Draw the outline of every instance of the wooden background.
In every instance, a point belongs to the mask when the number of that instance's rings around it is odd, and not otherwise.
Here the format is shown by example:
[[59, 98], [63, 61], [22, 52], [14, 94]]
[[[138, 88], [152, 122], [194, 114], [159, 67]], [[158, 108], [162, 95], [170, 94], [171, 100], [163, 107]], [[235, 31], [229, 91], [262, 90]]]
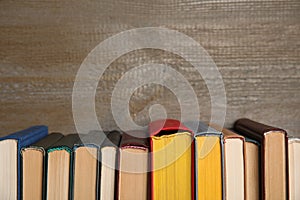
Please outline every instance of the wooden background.
[[[230, 127], [237, 118], [246, 117], [286, 129], [290, 134], [300, 136], [300, 51], [300, 0], [279, 1], [275, 0], [250, 1], [214, 0], [195, 1], [169, 0], [160, 1], [156, 0], [129, 1], [103, 0], [68, 1], [64, 0], [42, 1], [13, 1], [1, 0], [0, 8], [0, 134], [4, 134], [36, 124], [48, 124], [50, 131], [60, 131], [66, 133], [74, 132], [75, 128], [72, 115], [72, 88], [77, 71], [83, 60], [94, 47], [106, 38], [125, 30], [141, 27], [165, 27], [177, 30], [191, 37], [201, 44], [213, 58], [223, 77], [227, 98], [226, 126]], [[136, 66], [146, 63], [161, 63], [168, 64], [184, 75], [194, 88], [198, 96], [202, 120], [208, 121], [210, 114], [210, 98], [206, 87], [202, 79], [191, 65], [181, 58], [170, 53], [157, 50], [146, 49], [131, 52], [118, 58], [106, 71], [97, 88], [96, 103], [97, 116], [103, 128], [108, 129], [116, 128], [110, 109], [111, 94], [115, 84], [126, 71]], [[157, 102], [167, 107], [168, 117], [180, 117], [178, 102], [173, 94], [165, 88], [157, 85], [146, 85], [135, 92], [129, 105], [133, 120], [144, 126], [149, 119], [147, 108]], [[134, 78], [139, 78], [137, 74]]]

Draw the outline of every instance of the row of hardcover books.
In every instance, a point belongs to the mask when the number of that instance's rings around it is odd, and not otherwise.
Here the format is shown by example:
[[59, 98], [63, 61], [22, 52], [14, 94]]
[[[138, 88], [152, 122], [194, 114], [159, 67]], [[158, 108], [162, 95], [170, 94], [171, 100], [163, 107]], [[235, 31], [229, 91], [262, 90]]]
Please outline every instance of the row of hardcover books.
[[300, 139], [288, 137], [284, 130], [272, 127], [246, 119], [239, 119], [235, 124], [232, 130], [219, 128], [216, 124], [208, 126], [201, 122], [184, 123], [171, 119], [155, 121], [149, 124], [148, 131], [129, 131], [125, 132], [113, 131], [105, 132], [91, 131], [87, 134], [70, 134], [65, 136], [60, 133], [48, 133], [48, 128], [44, 126], [36, 126], [0, 138], [0, 199], [11, 200], [33, 200], [37, 199], [62, 200], [74, 199], [78, 200], [95, 199], [108, 200], [209, 200], [244, 200], [266, 199], [271, 200], [300, 199]]

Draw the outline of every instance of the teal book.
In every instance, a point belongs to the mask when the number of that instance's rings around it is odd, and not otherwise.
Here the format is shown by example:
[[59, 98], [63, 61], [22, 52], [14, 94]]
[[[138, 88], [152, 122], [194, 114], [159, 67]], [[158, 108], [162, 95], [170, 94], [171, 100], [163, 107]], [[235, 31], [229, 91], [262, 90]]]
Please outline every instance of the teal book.
[[14, 133], [8, 135], [0, 138], [0, 193], [0, 199], [11, 200], [21, 200], [21, 169], [20, 152], [21, 148], [28, 146], [47, 136], [48, 132], [48, 127], [42, 125], [40, 126], [34, 126], [24, 130]]
[[59, 199], [62, 200], [69, 200], [72, 193], [70, 185], [72, 185], [72, 152], [74, 144], [79, 140], [79, 134], [70, 134], [65, 136], [52, 145], [47, 151], [47, 155], [46, 176], [47, 177], [46, 184], [46, 199], [53, 200]]

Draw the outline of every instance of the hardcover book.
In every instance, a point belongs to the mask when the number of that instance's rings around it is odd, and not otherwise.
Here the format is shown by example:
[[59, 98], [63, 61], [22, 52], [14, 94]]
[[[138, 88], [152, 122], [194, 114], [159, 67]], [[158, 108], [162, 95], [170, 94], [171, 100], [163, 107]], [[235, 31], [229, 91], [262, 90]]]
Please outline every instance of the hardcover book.
[[296, 200], [300, 199], [300, 152], [300, 138], [290, 137], [288, 139], [288, 157], [289, 163], [288, 161], [289, 171], [289, 199], [292, 200]]
[[251, 139], [259, 141], [261, 145], [261, 167], [262, 199], [269, 200], [283, 200], [287, 199], [288, 192], [287, 169], [287, 147], [286, 143], [287, 139], [285, 131], [281, 129], [269, 126], [247, 119], [238, 119], [234, 125], [234, 129], [240, 134]]
[[147, 197], [149, 196], [148, 185], [149, 179], [148, 175], [149, 169], [149, 138], [146, 138], [146, 134], [141, 131], [131, 131], [126, 133], [123, 133], [120, 145], [120, 156], [119, 177], [118, 192], [119, 196], [118, 200], [151, 200]]
[[259, 149], [260, 145], [257, 141], [253, 140], [250, 139], [246, 137], [245, 140], [244, 150], [245, 180], [245, 199], [258, 200], [260, 199], [260, 184], [259, 175], [260, 177], [259, 167], [260, 163], [259, 159], [260, 159]]
[[73, 151], [73, 200], [79, 200], [83, 199], [88, 200], [97, 200], [99, 197], [99, 183], [100, 179], [99, 175], [99, 171], [101, 163], [99, 162], [100, 148], [105, 138], [104, 132], [96, 131], [92, 131], [85, 135], [81, 135], [80, 140], [78, 140], [74, 146]]
[[48, 134], [48, 130], [47, 126], [34, 126], [29, 128], [0, 138], [0, 195], [0, 199], [11, 200], [17, 200], [15, 199], [21, 200], [21, 169], [20, 152], [21, 148], [25, 147], [34, 143], [46, 136]]
[[245, 140], [243, 136], [237, 134], [230, 130], [225, 128], [221, 129], [214, 125], [212, 126], [221, 132], [222, 130], [224, 142], [224, 163], [225, 195], [225, 199], [236, 200], [241, 200], [245, 199], [244, 169], [244, 144]]
[[177, 199], [192, 200], [194, 197], [194, 192], [193, 187], [194, 183], [193, 179], [194, 175], [194, 169], [193, 164], [194, 160], [193, 151], [193, 132], [177, 120], [168, 119], [166, 120], [158, 120], [149, 124], [150, 141], [151, 161], [151, 196], [152, 200], [162, 200]]
[[70, 185], [72, 185], [71, 179], [72, 171], [72, 150], [74, 145], [79, 139], [79, 134], [71, 134], [66, 136], [65, 136], [52, 145], [47, 151], [48, 156], [47, 157], [47, 164], [46, 171], [47, 175], [46, 194], [46, 199], [51, 200], [58, 200], [56, 199], [65, 200], [69, 200], [71, 193], [70, 189]]
[[100, 172], [101, 170], [100, 176], [101, 174], [100, 183], [100, 199], [103, 200], [112, 200], [116, 199], [118, 195], [117, 191], [118, 175], [118, 170], [117, 170], [119, 166], [118, 160], [119, 154], [118, 149], [121, 138], [121, 133], [118, 131], [112, 131], [108, 133], [107, 132], [107, 136], [102, 145], [100, 151], [101, 168]]
[[223, 134], [211, 127], [208, 127], [205, 123], [199, 122], [198, 126], [198, 130], [195, 134], [195, 177], [196, 199], [199, 200], [205, 200], [209, 199], [220, 200], [225, 199], [225, 194], [224, 161], [224, 147]]
[[46, 164], [46, 152], [49, 147], [64, 136], [60, 133], [52, 133], [37, 142], [33, 144], [28, 147], [22, 148], [21, 152], [22, 164], [22, 200], [43, 199], [45, 196], [45, 188], [44, 190], [46, 178], [44, 172]]

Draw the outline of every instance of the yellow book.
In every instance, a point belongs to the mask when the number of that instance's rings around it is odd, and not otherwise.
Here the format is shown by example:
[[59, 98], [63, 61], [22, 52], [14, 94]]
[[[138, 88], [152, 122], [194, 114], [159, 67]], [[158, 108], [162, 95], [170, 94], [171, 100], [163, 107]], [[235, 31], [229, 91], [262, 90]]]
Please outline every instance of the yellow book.
[[152, 200], [193, 200], [193, 165], [192, 167], [193, 159], [192, 144], [193, 140], [192, 133], [177, 120], [161, 120], [150, 123], [149, 128], [151, 138], [152, 168], [152, 181], [151, 188]]
[[196, 190], [196, 200], [222, 200], [224, 197], [223, 193], [224, 189], [224, 180], [223, 176], [224, 172], [224, 168], [222, 152], [223, 152], [222, 139], [223, 141], [222, 133], [215, 130], [205, 125], [206, 124], [199, 123], [199, 129], [198, 133], [195, 133], [195, 166], [196, 184], [195, 183]]

